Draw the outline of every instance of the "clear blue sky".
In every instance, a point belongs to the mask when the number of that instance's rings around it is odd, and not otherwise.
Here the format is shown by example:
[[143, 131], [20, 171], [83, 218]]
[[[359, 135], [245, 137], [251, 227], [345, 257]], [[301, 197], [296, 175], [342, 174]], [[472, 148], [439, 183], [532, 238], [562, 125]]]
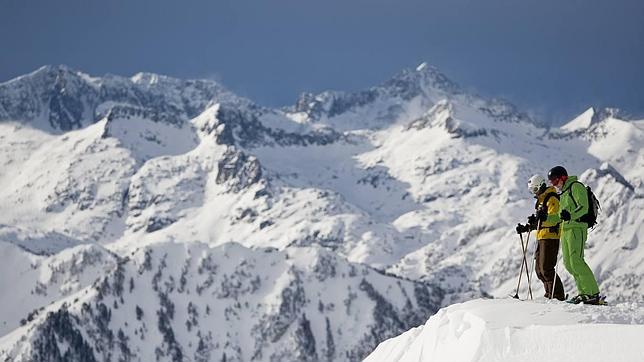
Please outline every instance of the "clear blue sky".
[[301, 91], [317, 92], [328, 89], [356, 90], [380, 83], [402, 69], [425, 61], [438, 67], [452, 79], [486, 96], [501, 96], [528, 110], [540, 112], [549, 120], [561, 121], [591, 105], [619, 107], [635, 115], [644, 115], [644, 0], [267, 0], [104, 0], [51, 1], [3, 0], [0, 9], [0, 81], [4, 81], [46, 64], [65, 64], [94, 75], [107, 73], [130, 75], [140, 71], [156, 72], [179, 77], [213, 77], [232, 90], [265, 105], [278, 106], [292, 104]]

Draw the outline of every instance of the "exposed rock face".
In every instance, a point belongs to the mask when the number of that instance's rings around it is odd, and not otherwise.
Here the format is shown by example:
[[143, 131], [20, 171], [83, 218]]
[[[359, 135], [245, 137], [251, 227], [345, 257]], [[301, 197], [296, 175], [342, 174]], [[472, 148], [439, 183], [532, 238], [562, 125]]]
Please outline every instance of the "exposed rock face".
[[233, 190], [238, 191], [258, 182], [262, 175], [261, 165], [255, 156], [247, 156], [245, 153], [229, 148], [220, 161], [218, 165], [218, 170], [216, 182], [220, 184], [228, 183]]
[[330, 128], [317, 129], [307, 133], [298, 133], [290, 132], [280, 129], [275, 129], [264, 126], [258, 118], [262, 116], [261, 112], [246, 111], [226, 106], [221, 106], [217, 114], [217, 118], [223, 127], [223, 131], [218, 136], [218, 143], [228, 145], [238, 145], [245, 148], [254, 148], [262, 146], [292, 146], [325, 145], [338, 141], [342, 139], [342, 135]]

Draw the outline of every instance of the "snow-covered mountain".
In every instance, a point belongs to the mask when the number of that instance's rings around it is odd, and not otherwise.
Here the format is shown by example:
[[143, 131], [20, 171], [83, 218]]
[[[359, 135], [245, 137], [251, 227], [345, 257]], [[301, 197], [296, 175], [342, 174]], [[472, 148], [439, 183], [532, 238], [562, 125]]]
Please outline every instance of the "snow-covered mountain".
[[4, 290], [10, 290], [16, 281], [33, 289], [25, 288], [3, 295], [3, 332], [1, 357], [13, 360], [196, 360], [320, 360], [357, 359], [370, 352], [375, 343], [404, 331], [407, 326], [422, 323], [440, 301], [436, 291], [422, 283], [387, 276], [366, 266], [352, 264], [320, 246], [292, 248], [282, 251], [266, 248], [249, 249], [233, 242], [214, 247], [198, 243], [166, 242], [137, 249], [127, 256], [116, 255], [96, 245], [79, 246], [49, 257], [27, 256], [11, 244], [2, 244], [3, 257], [13, 257], [6, 261], [11, 267], [2, 279]]
[[[521, 248], [513, 226], [531, 213], [533, 202], [524, 185], [529, 176], [561, 163], [593, 188], [603, 206], [600, 223], [590, 234], [586, 257], [611, 301], [643, 300], [644, 290], [638, 280], [644, 271], [642, 247], [644, 210], [644, 121], [628, 120], [615, 110], [589, 110], [560, 129], [551, 129], [502, 100], [488, 100], [465, 91], [432, 66], [422, 64], [368, 90], [302, 95], [293, 107], [272, 110], [235, 95], [213, 81], [175, 79], [153, 74], [93, 77], [63, 66], [43, 68], [0, 85], [0, 240], [5, 288], [17, 291], [4, 297], [0, 357], [27, 361], [43, 354], [100, 360], [292, 360], [360, 360], [382, 341], [422, 323], [440, 307], [481, 296], [505, 295], [515, 286]], [[574, 293], [570, 279], [564, 277], [568, 292]]]

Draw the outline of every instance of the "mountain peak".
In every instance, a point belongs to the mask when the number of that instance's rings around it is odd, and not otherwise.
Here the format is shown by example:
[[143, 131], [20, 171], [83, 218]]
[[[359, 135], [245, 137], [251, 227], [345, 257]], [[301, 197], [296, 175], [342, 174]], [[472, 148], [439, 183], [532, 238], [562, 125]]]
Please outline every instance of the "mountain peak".
[[64, 64], [53, 65], [49, 64], [51, 65], [44, 65], [40, 67], [31, 73], [32, 74], [53, 73], [77, 73], [77, 71]]
[[571, 121], [562, 126], [561, 129], [566, 131], [573, 132], [573, 131], [587, 129], [591, 124], [593, 118], [595, 114], [595, 110], [592, 106]]
[[88, 74], [63, 64], [57, 65], [46, 65], [39, 68], [35, 71], [30, 74], [36, 76], [41, 75], [50, 76], [54, 76], [58, 79], [64, 78], [65, 79], [81, 79], [87, 82], [96, 83], [100, 78], [93, 77]]
[[589, 107], [589, 108], [572, 120], [561, 127], [562, 130], [570, 132], [585, 130], [596, 124], [598, 124], [610, 118], [624, 120], [628, 120], [631, 118], [626, 113], [619, 109], [610, 107], [601, 108]]
[[87, 80], [93, 80], [95, 79], [86, 74], [64, 65], [45, 65], [40, 67], [32, 72], [17, 77], [1, 83], [0, 86], [9, 86], [18, 83], [27, 81], [28, 82], [33, 81], [38, 83], [38, 86], [48, 86], [62, 80], [68, 80], [80, 78], [83, 78]]
[[[463, 93], [460, 87], [437, 69], [426, 62], [422, 62], [417, 67], [404, 69], [380, 85], [354, 92], [326, 91], [316, 95], [309, 93], [303, 93], [291, 111], [307, 113], [310, 118], [317, 120], [325, 115], [330, 118], [338, 116], [348, 112], [374, 105], [374, 109], [383, 107], [392, 110], [400, 105], [401, 100], [407, 102], [419, 97], [422, 103], [430, 106], [434, 102], [429, 99], [444, 99]], [[391, 114], [376, 118], [397, 118]], [[375, 103], [382, 103], [377, 107]], [[384, 107], [383, 104], [390, 104]]]
[[32, 73], [49, 72], [55, 71], [54, 72], [64, 71], [68, 71], [71, 69], [67, 66], [62, 64], [55, 65], [51, 64], [47, 64], [40, 67]]
[[413, 96], [434, 91], [450, 94], [457, 94], [462, 93], [461, 87], [450, 79], [436, 67], [431, 65], [426, 62], [423, 62], [414, 69], [405, 69], [401, 72], [393, 77], [381, 86], [387, 89], [390, 89], [397, 94], [405, 94], [409, 96]]

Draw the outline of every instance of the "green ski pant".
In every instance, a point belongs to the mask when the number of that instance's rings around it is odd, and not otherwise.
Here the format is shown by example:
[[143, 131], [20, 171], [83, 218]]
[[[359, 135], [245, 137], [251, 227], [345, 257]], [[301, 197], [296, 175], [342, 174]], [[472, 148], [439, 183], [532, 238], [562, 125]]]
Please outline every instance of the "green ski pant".
[[591, 269], [584, 260], [584, 248], [587, 237], [587, 228], [582, 228], [572, 227], [572, 228], [562, 228], [561, 238], [562, 250], [564, 264], [567, 270], [574, 278], [579, 294], [591, 295], [599, 293], [598, 285]]

